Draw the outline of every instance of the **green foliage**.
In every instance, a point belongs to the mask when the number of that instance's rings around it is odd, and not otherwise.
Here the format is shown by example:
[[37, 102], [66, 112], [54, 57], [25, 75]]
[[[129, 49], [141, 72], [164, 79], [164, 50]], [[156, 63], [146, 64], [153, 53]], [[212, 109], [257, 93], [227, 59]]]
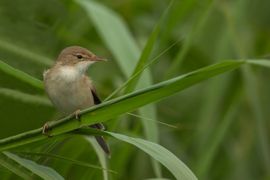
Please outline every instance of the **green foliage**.
[[14, 77], [31, 85], [37, 88], [43, 89], [43, 85], [42, 82], [23, 72], [12, 67], [5, 63], [0, 60], [0, 70], [9, 75]]
[[[170, 1], [125, 1], [47, 0], [14, 1], [2, 0], [0, 4], [0, 115], [1, 119], [0, 144], [0, 175], [1, 179], [50, 179], [54, 178], [63, 179], [194, 179], [259, 179], [268, 179], [270, 163], [269, 126], [268, 122], [270, 101], [269, 69], [270, 65], [268, 58], [270, 46], [268, 1], [255, 2], [250, 0], [222, 1], [206, 0], [198, 1], [192, 0]], [[60, 117], [46, 96], [42, 84], [42, 74], [52, 63], [61, 49], [72, 44], [84, 46], [101, 57], [106, 57], [110, 62], [92, 65], [88, 73], [93, 80], [102, 99], [106, 99], [102, 104], [82, 111], [82, 117], [80, 122], [70, 117]], [[105, 136], [111, 147], [111, 158], [107, 158], [90, 136], [97, 134]], [[107, 126], [108, 131], [102, 132], [90, 129], [77, 129], [97, 122], [104, 122]], [[50, 133], [53, 137], [49, 138], [41, 134], [41, 127], [45, 121], [58, 120], [50, 122], [52, 129]]]
[[[90, 18], [91, 18], [101, 37], [107, 46], [115, 57], [122, 71], [125, 76], [130, 76], [132, 72], [138, 70], [134, 67], [136, 67], [136, 62], [142, 62], [138, 59], [139, 57], [140, 51], [134, 39], [129, 31], [127, 27], [120, 17], [109, 9], [92, 1], [78, 0], [77, 2], [85, 9]], [[143, 125], [145, 130], [146, 138], [154, 142], [158, 142], [158, 131], [157, 124], [153, 121], [143, 121]], [[138, 110], [141, 114], [156, 120], [156, 113], [154, 105], [149, 105]], [[152, 84], [152, 79], [150, 75], [150, 71], [146, 70], [142, 75], [141, 79], [138, 83], [138, 89]], [[161, 171], [159, 165], [154, 162], [154, 169], [157, 176], [161, 176]], [[133, 90], [137, 85], [137, 83], [133, 83]], [[147, 46], [145, 52], [150, 51]], [[151, 41], [153, 41], [158, 37], [154, 37]], [[144, 58], [147, 59], [147, 57]]]
[[121, 134], [119, 134], [108, 132], [110, 135], [116, 138], [134, 145], [147, 153], [155, 159], [162, 163], [175, 177], [177, 179], [188, 179], [193, 180], [197, 179], [196, 177], [189, 168], [174, 155], [169, 151], [161, 146], [157, 144], [153, 143], [140, 139], [136, 138], [132, 138]]
[[[34, 162], [20, 157], [16, 155], [9, 152], [3, 152], [3, 154], [7, 156], [9, 158], [16, 162], [23, 167], [31, 171], [36, 175], [42, 178], [42, 179], [49, 180], [63, 180], [64, 178], [57, 173], [57, 172], [50, 168], [42, 165], [38, 165], [38, 164]], [[20, 173], [15, 173], [20, 176], [22, 174]], [[11, 170], [14, 172], [15, 172], [15, 170]], [[11, 167], [13, 168], [15, 165]], [[29, 175], [30, 176], [31, 176], [30, 172]], [[25, 178], [24, 176], [21, 177]]]

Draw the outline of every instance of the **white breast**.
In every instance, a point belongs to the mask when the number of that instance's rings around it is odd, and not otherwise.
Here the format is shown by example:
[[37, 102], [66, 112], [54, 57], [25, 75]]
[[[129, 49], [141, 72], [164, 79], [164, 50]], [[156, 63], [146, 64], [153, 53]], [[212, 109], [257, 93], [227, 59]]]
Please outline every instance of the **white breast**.
[[79, 78], [80, 78], [81, 75], [75, 68], [67, 66], [68, 67], [63, 66], [65, 67], [61, 67], [60, 70], [59, 74], [56, 76], [58, 76], [64, 81], [70, 82], [71, 81], [75, 81]]
[[[59, 71], [54, 70], [45, 74], [45, 84], [46, 90], [51, 100], [56, 107], [65, 114], [69, 114], [79, 109], [82, 109], [90, 106], [93, 105], [93, 98], [91, 92], [90, 87], [85, 87], [82, 80], [82, 75], [79, 71], [74, 68], [70, 67], [66, 66], [68, 67], [60, 67]], [[50, 74], [50, 78], [48, 78], [48, 74]]]

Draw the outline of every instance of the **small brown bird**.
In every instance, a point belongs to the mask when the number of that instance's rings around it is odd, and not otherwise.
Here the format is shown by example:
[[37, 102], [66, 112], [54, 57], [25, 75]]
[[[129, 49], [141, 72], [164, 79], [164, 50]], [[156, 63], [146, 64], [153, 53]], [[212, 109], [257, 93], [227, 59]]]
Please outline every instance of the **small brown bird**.
[[[65, 115], [68, 115], [74, 113], [76, 119], [80, 119], [78, 115], [81, 109], [85, 109], [101, 102], [98, 96], [91, 80], [86, 74], [88, 67], [92, 64], [99, 61], [104, 61], [104, 59], [98, 57], [87, 49], [77, 46], [71, 46], [62, 50], [55, 63], [52, 68], [44, 72], [43, 76], [44, 78], [45, 88], [48, 95], [50, 99], [56, 108]], [[110, 154], [109, 148], [102, 136], [95, 136], [97, 141], [106, 154]], [[91, 127], [103, 130], [104, 126], [100, 123], [91, 125]], [[45, 123], [43, 130], [45, 134], [47, 126]]]

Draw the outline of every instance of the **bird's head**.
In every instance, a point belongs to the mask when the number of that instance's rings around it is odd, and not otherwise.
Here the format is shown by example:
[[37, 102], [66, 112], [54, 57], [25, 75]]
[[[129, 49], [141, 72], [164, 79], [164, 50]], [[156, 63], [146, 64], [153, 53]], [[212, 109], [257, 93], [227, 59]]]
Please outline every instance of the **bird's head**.
[[96, 62], [101, 61], [106, 61], [106, 59], [101, 58], [97, 56], [85, 48], [78, 46], [71, 46], [62, 50], [57, 59], [57, 64], [65, 66], [71, 66], [84, 73], [88, 68], [90, 65]]

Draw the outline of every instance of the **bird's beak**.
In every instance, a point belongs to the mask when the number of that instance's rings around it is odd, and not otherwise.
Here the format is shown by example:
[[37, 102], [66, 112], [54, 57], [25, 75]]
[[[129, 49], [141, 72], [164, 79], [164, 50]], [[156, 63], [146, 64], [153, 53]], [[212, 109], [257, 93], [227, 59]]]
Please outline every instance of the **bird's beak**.
[[107, 61], [107, 59], [96, 56], [95, 56], [90, 59], [93, 61]]

